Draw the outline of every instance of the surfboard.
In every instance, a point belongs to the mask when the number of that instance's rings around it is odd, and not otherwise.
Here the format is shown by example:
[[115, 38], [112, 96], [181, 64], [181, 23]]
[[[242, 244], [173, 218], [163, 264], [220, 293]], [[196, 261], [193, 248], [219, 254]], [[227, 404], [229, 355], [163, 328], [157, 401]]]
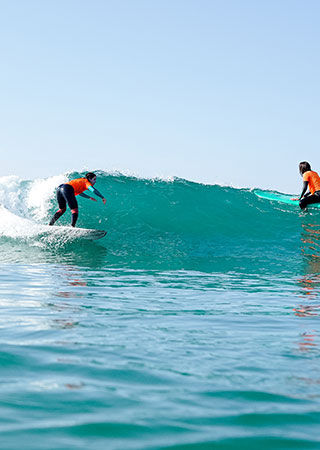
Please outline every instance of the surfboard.
[[103, 238], [108, 232], [104, 230], [91, 229], [81, 228], [77, 228], [66, 226], [46, 226], [45, 230], [41, 229], [43, 230], [38, 234], [44, 237], [49, 236], [52, 238], [63, 238], [66, 240], [97, 240]]
[[[259, 197], [267, 200], [279, 202], [284, 203], [290, 205], [297, 206], [299, 209], [299, 202], [295, 200], [292, 200], [292, 195], [273, 192], [267, 191], [255, 190], [254, 193]], [[316, 204], [313, 204], [307, 206], [309, 207], [315, 207], [320, 208], [320, 203]]]

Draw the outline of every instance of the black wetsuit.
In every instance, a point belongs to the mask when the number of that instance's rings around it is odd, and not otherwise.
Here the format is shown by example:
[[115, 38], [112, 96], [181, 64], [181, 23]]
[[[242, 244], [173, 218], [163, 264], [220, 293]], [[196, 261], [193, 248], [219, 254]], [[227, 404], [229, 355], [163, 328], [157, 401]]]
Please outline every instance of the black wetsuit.
[[320, 201], [320, 191], [315, 191], [314, 194], [310, 194], [312, 193], [306, 195], [299, 201], [299, 205], [301, 209], [303, 209], [309, 204], [319, 203]]
[[74, 189], [70, 184], [61, 184], [57, 189], [57, 198], [58, 204], [60, 209], [65, 209], [67, 203], [71, 210], [78, 208], [78, 202], [77, 202], [75, 194]]
[[59, 209], [55, 214], [48, 225], [53, 225], [64, 213], [66, 210], [66, 205], [68, 205], [72, 212], [72, 226], [74, 227], [76, 223], [78, 216], [78, 203], [75, 194], [74, 189], [71, 185], [67, 184], [61, 184], [57, 189], [57, 198]]

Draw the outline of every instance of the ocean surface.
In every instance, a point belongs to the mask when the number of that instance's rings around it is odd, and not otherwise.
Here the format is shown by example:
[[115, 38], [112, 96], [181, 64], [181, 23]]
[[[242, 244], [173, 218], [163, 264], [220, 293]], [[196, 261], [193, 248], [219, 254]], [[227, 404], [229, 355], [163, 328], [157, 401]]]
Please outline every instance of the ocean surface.
[[[107, 197], [107, 205], [80, 198], [78, 227], [105, 229], [108, 236], [98, 241], [85, 241], [55, 234], [55, 229], [46, 225], [56, 209], [55, 186], [84, 173], [75, 172], [46, 179], [22, 180], [16, 177], [0, 177], [0, 233], [1, 253], [0, 276], [0, 449], [222, 449], [320, 449], [320, 211], [311, 209], [303, 214], [295, 207], [258, 198], [252, 190], [194, 183], [183, 179], [153, 180], [99, 172], [96, 187]], [[56, 226], [70, 223], [69, 209]]]

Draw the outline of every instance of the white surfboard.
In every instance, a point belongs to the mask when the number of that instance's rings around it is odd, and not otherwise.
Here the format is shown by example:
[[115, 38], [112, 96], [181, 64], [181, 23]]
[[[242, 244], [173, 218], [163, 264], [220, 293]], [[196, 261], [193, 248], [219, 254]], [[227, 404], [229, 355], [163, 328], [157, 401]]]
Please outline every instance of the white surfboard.
[[70, 240], [97, 240], [103, 238], [107, 233], [106, 231], [102, 230], [81, 228], [77, 228], [68, 226], [46, 226], [46, 229], [39, 232], [39, 236], [44, 237], [48, 236], [56, 238], [64, 238], [69, 241]]
[[0, 226], [0, 237], [2, 236], [15, 239], [43, 241], [46, 243], [61, 244], [78, 240], [95, 240], [103, 238], [107, 232], [103, 230], [80, 228], [76, 228], [69, 226], [64, 226], [60, 225], [52, 226], [37, 223], [29, 219], [22, 217], [13, 213], [6, 208], [0, 205], [0, 213], [1, 217]]

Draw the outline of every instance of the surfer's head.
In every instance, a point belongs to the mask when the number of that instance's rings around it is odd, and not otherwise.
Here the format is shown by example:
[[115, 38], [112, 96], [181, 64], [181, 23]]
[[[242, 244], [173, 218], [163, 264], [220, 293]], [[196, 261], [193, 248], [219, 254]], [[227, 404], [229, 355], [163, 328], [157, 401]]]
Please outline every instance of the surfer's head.
[[301, 162], [300, 161], [299, 167], [299, 171], [302, 176], [305, 172], [312, 170], [311, 169], [311, 167], [309, 163], [305, 161]]
[[96, 180], [96, 174], [95, 174], [91, 172], [90, 172], [85, 175], [85, 176], [88, 181], [93, 185], [95, 184]]

